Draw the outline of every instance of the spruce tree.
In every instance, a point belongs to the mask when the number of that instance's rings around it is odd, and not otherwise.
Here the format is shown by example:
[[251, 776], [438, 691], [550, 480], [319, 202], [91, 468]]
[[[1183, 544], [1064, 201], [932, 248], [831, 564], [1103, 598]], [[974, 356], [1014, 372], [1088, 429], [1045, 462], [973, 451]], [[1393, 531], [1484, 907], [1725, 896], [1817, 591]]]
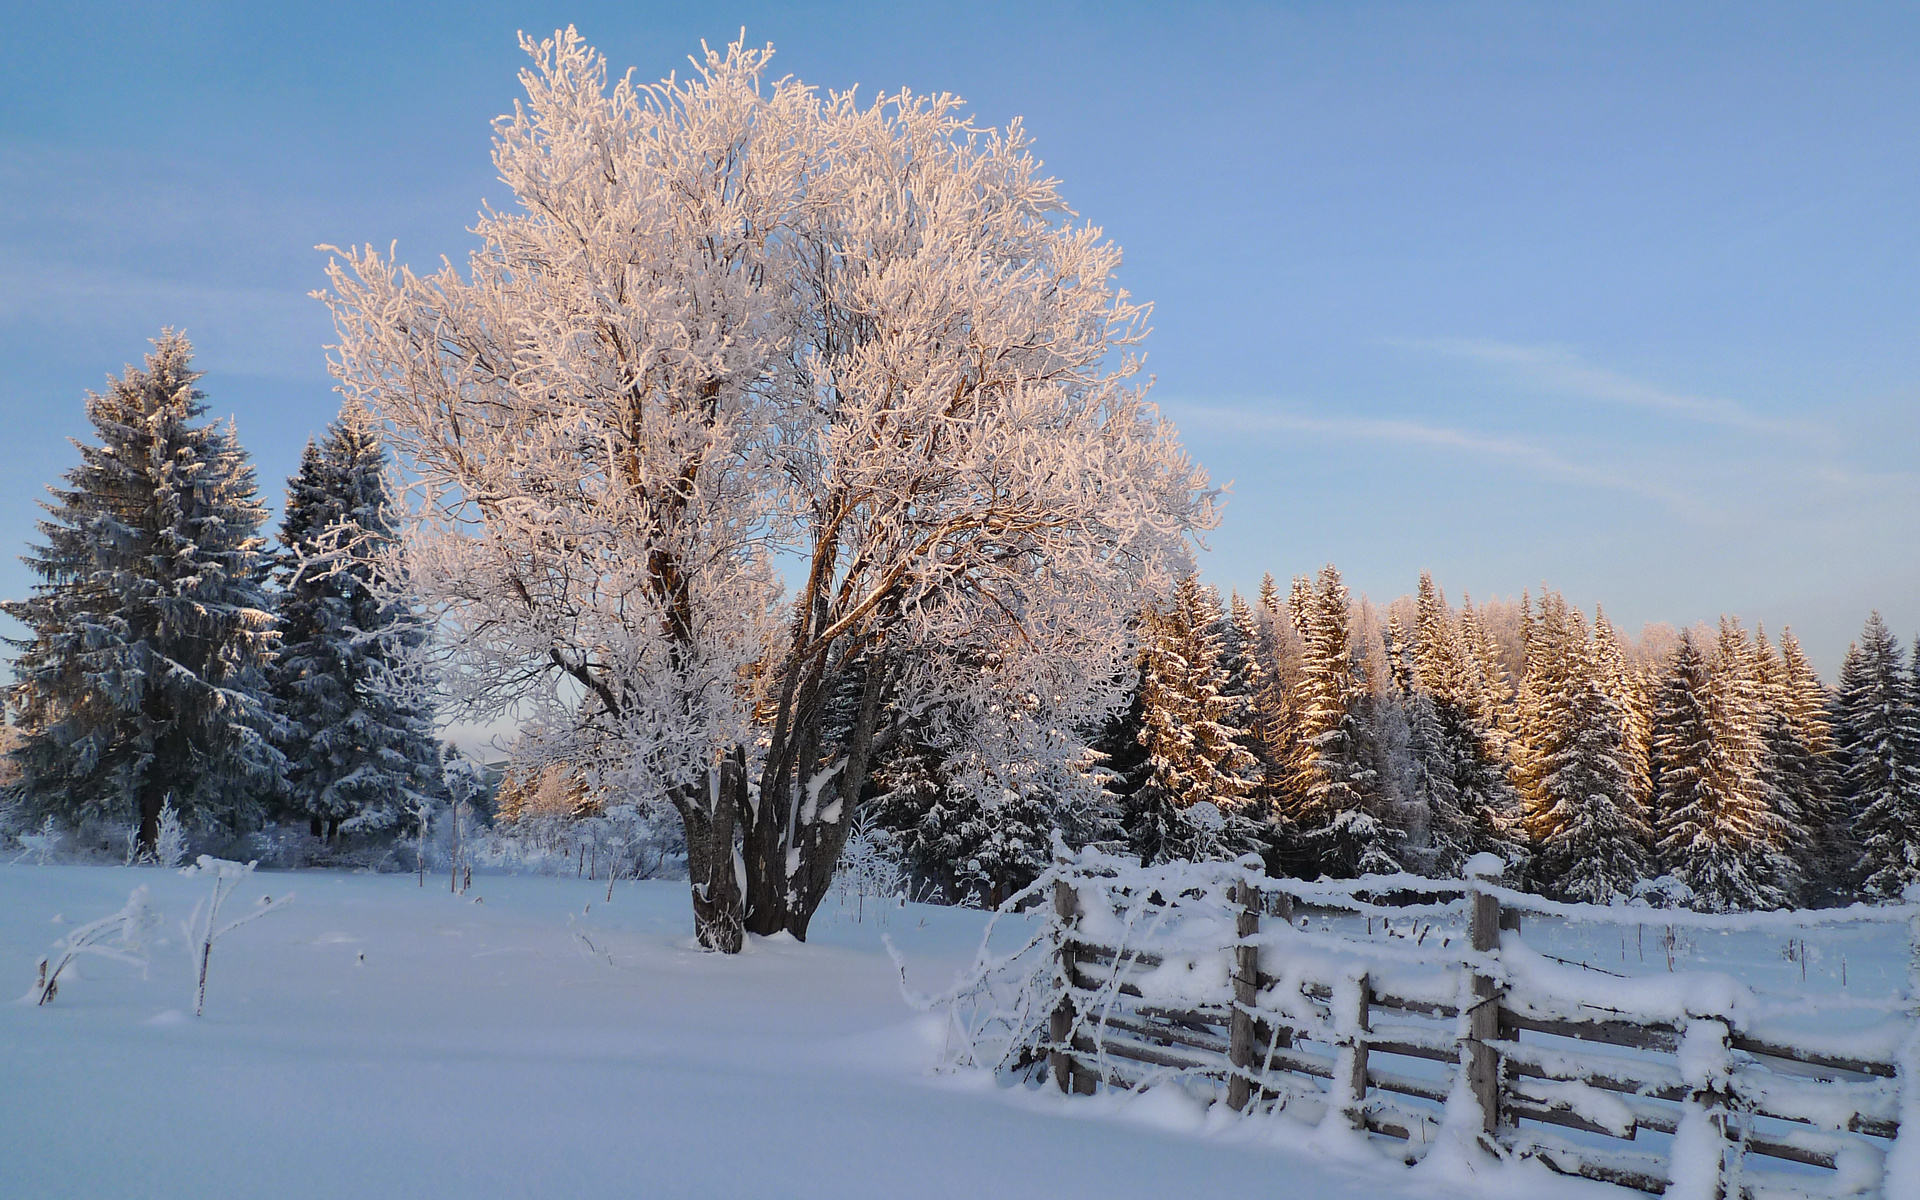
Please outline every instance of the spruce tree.
[[1427, 762], [1421, 770], [1430, 816], [1429, 834], [1436, 873], [1456, 876], [1467, 858], [1484, 850], [1512, 859], [1520, 854], [1512, 831], [1518, 804], [1498, 745], [1484, 668], [1468, 638], [1475, 627], [1457, 624], [1430, 575], [1423, 572], [1417, 597], [1414, 651], [1414, 692], [1406, 700], [1412, 734], [1409, 742]]
[[[1287, 786], [1287, 772], [1298, 751], [1298, 724], [1293, 704], [1299, 673], [1298, 645], [1286, 598], [1282, 597], [1270, 572], [1263, 577], [1256, 616], [1260, 636], [1259, 661], [1265, 674], [1264, 696], [1260, 708], [1264, 722], [1258, 733], [1269, 757], [1265, 774], [1267, 798], [1277, 805]], [[1278, 807], [1273, 807], [1274, 817], [1278, 820]]]
[[1644, 808], [1652, 802], [1652, 788], [1650, 768], [1651, 704], [1643, 674], [1629, 662], [1623, 642], [1602, 611], [1597, 608], [1592, 640], [1604, 684], [1621, 707], [1623, 747], [1627, 760], [1635, 800]]
[[1791, 903], [1795, 872], [1787, 855], [1789, 827], [1772, 804], [1762, 773], [1763, 754], [1752, 645], [1744, 631], [1724, 618], [1712, 661], [1701, 654], [1690, 634], [1684, 636], [1660, 693], [1657, 720], [1659, 858], [1665, 868], [1692, 889], [1694, 906], [1711, 911], [1779, 908]]
[[1190, 575], [1181, 580], [1166, 608], [1149, 608], [1143, 616], [1143, 648], [1140, 670], [1138, 739], [1147, 755], [1124, 787], [1122, 824], [1131, 847], [1144, 864], [1180, 859], [1230, 857], [1260, 848], [1259, 808], [1251, 802], [1258, 760], [1244, 745], [1249, 730], [1236, 722], [1245, 705], [1227, 692], [1229, 677], [1222, 665], [1221, 627], [1224, 623], [1217, 597]]
[[1485, 732], [1491, 757], [1506, 772], [1512, 768], [1511, 751], [1514, 695], [1499, 657], [1498, 649], [1478, 610], [1470, 602], [1463, 602], [1459, 620], [1460, 635], [1469, 664], [1465, 701], [1479, 728]]
[[366, 409], [349, 402], [318, 444], [309, 442], [299, 473], [290, 480], [279, 568], [284, 650], [272, 673], [274, 689], [286, 719], [290, 816], [307, 821], [315, 836], [389, 829], [400, 823], [420, 799], [436, 798], [443, 791], [432, 709], [418, 678], [417, 652], [428, 634], [407, 598], [391, 554], [397, 539], [394, 514], [383, 476], [386, 454], [379, 428]]
[[1442, 723], [1440, 704], [1433, 692], [1421, 686], [1411, 638], [1395, 619], [1389, 621], [1387, 637], [1399, 703], [1406, 717], [1407, 798], [1425, 832], [1424, 845], [1414, 849], [1432, 875], [1455, 876], [1466, 858], [1476, 851], [1474, 829], [1460, 805], [1456, 779], [1461, 772], [1457, 744]]
[[1828, 896], [1838, 888], [1850, 864], [1846, 852], [1852, 842], [1845, 817], [1835, 802], [1834, 749], [1828, 713], [1829, 695], [1790, 630], [1783, 629], [1778, 643], [1778, 665], [1771, 684], [1770, 717], [1766, 731], [1771, 785], [1781, 798], [1783, 813], [1790, 813], [1798, 827], [1794, 855], [1809, 896]]
[[1221, 648], [1220, 666], [1224, 676], [1221, 691], [1233, 704], [1225, 715], [1241, 733], [1235, 740], [1250, 756], [1241, 772], [1249, 784], [1249, 796], [1266, 798], [1275, 766], [1267, 736], [1278, 714], [1272, 710], [1273, 682], [1263, 651], [1266, 636], [1252, 607], [1235, 591], [1232, 595], [1218, 637]]
[[1850, 799], [1860, 854], [1855, 873], [1865, 893], [1885, 898], [1899, 897], [1907, 885], [1920, 878], [1920, 713], [1915, 702], [1915, 681], [1905, 667], [1902, 649], [1876, 612], [1871, 615], [1858, 642], [1850, 648], [1843, 663], [1835, 706], [1834, 736], [1844, 764], [1844, 783]]
[[19, 651], [9, 706], [24, 737], [16, 752], [23, 802], [30, 815], [73, 823], [90, 817], [137, 821], [139, 846], [153, 850], [163, 806], [170, 801], [188, 822], [239, 831], [259, 817], [259, 799], [275, 791], [284, 762], [271, 742], [277, 726], [265, 693], [265, 669], [275, 653], [276, 633], [263, 586], [267, 565], [254, 474], [230, 424], [201, 423], [205, 409], [187, 338], [168, 329], [142, 368], [131, 368], [85, 404], [100, 444], [75, 443], [83, 460], [53, 492], [38, 530], [47, 541], [24, 558], [39, 580], [30, 599], [0, 605], [30, 632], [12, 643]]
[[1537, 851], [1533, 866], [1537, 882], [1548, 892], [1576, 901], [1604, 903], [1629, 891], [1644, 874], [1651, 831], [1633, 794], [1631, 767], [1624, 745], [1625, 714], [1607, 681], [1580, 614], [1551, 591], [1542, 597], [1538, 618], [1529, 615], [1527, 625], [1526, 737], [1525, 828]]
[[1651, 763], [1656, 795], [1653, 809], [1659, 869], [1670, 874], [1686, 866], [1698, 813], [1710, 809], [1708, 770], [1713, 749], [1708, 704], [1711, 682], [1708, 662], [1689, 631], [1684, 632], [1658, 683], [1655, 698]]
[[1293, 867], [1303, 873], [1342, 876], [1396, 871], [1400, 866], [1396, 853], [1403, 832], [1388, 815], [1370, 759], [1369, 694], [1353, 656], [1349, 627], [1350, 594], [1331, 563], [1322, 569], [1317, 584], [1297, 578], [1288, 604], [1301, 642], [1301, 667], [1293, 704], [1297, 728], [1296, 753], [1289, 772], [1288, 817], [1298, 833], [1298, 849]]
[[1056, 798], [1040, 787], [998, 788], [991, 795], [953, 775], [947, 752], [924, 741], [926, 727], [921, 724], [884, 754], [869, 783], [873, 793], [865, 806], [876, 826], [891, 832], [917, 893], [936, 895], [948, 903], [992, 908], [1033, 881], [1048, 865], [1054, 831], [1065, 832]]

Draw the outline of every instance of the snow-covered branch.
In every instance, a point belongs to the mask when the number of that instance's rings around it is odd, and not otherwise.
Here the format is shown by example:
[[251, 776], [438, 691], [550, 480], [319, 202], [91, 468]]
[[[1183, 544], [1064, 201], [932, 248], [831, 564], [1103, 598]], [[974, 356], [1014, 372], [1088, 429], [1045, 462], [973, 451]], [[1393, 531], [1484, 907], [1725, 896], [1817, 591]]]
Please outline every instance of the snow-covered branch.
[[124, 906], [115, 913], [75, 928], [55, 945], [51, 954], [39, 960], [35, 985], [30, 993], [36, 1005], [43, 1005], [56, 998], [62, 973], [81, 955], [94, 955], [145, 967], [147, 963], [147, 938], [158, 922], [158, 916], [152, 909], [147, 885], [134, 888]]
[[211, 951], [215, 942], [229, 932], [284, 906], [294, 899], [292, 892], [278, 898], [262, 895], [253, 908], [240, 916], [222, 924], [220, 918], [222, 905], [242, 880], [252, 873], [255, 863], [242, 863], [201, 855], [194, 864], [180, 871], [186, 877], [212, 877], [213, 884], [210, 896], [198, 902], [187, 920], [182, 922], [181, 930], [197, 963], [197, 976], [195, 1016], [203, 1015]]

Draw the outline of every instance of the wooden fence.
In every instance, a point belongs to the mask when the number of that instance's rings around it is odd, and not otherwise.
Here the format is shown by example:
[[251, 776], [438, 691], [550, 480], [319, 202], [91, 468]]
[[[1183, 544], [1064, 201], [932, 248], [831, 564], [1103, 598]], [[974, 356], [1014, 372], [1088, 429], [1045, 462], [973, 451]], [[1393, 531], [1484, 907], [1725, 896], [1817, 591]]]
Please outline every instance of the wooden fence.
[[[1481, 1143], [1497, 1152], [1535, 1157], [1555, 1170], [1659, 1194], [1684, 1177], [1675, 1194], [1755, 1197], [1878, 1194], [1887, 1147], [1900, 1131], [1896, 1053], [1838, 1054], [1743, 1030], [1742, 1013], [1713, 1011], [1694, 998], [1682, 1014], [1636, 1011], [1629, 1002], [1548, 1003], [1535, 985], [1517, 986], [1502, 959], [1502, 930], [1511, 930], [1508, 957], [1519, 957], [1522, 898], [1481, 881], [1426, 884], [1427, 896], [1400, 898], [1414, 912], [1465, 908], [1465, 930], [1416, 952], [1452, 978], [1452, 986], [1395, 987], [1394, 970], [1367, 971], [1364, 952], [1347, 960], [1297, 951], [1295, 900], [1282, 883], [1249, 875], [1229, 892], [1235, 935], [1227, 946], [1231, 998], [1196, 1005], [1155, 1002], [1153, 981], [1171, 956], [1088, 937], [1081, 888], [1064, 872], [1051, 885], [1060, 983], [1046, 1047], [1053, 1078], [1064, 1091], [1091, 1092], [1100, 1084], [1133, 1089], [1178, 1080], [1211, 1080], [1235, 1109], [1274, 1105], [1406, 1141], [1412, 1163], [1470, 1103]], [[1107, 904], [1163, 902], [1158, 892], [1121, 898], [1102, 888]], [[1359, 906], [1377, 912], [1391, 897]]]

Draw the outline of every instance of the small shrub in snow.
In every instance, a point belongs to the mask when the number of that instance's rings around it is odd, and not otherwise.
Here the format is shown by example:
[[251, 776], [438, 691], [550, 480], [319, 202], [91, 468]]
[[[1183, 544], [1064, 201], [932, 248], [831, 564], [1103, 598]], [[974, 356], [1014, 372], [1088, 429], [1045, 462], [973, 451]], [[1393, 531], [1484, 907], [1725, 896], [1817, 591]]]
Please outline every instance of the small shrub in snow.
[[169, 798], [163, 805], [159, 818], [158, 829], [153, 853], [156, 864], [164, 868], [174, 868], [179, 866], [186, 856], [187, 849], [185, 830], [179, 812]]
[[904, 898], [908, 888], [908, 873], [903, 863], [898, 842], [891, 832], [875, 825], [869, 817], [857, 817], [840, 858], [835, 877], [835, 885], [844, 906], [849, 897], [854, 899], [857, 917], [863, 916], [865, 897], [895, 900]]
[[131, 892], [125, 905], [116, 913], [79, 927], [55, 944], [53, 953], [40, 959], [37, 965], [37, 976], [32, 992], [36, 1005], [43, 1005], [56, 998], [62, 973], [79, 955], [88, 954], [115, 959], [145, 967], [147, 962], [146, 938], [158, 919], [150, 907], [148, 888], [142, 884]]
[[22, 835], [18, 838], [24, 849], [15, 862], [31, 858], [36, 865], [45, 865], [51, 861], [60, 848], [62, 835], [53, 817], [48, 816], [43, 821], [37, 833]]
[[159, 817], [157, 834], [153, 848], [143, 851], [140, 844], [138, 825], [129, 826], [125, 833], [126, 852], [125, 865], [131, 866], [147, 864], [170, 869], [178, 867], [186, 857], [187, 843], [185, 828], [178, 811], [169, 797], [164, 803]]
[[219, 923], [220, 909], [240, 881], [254, 870], [255, 862], [239, 863], [202, 854], [196, 863], [180, 872], [185, 876], [210, 875], [214, 878], [211, 897], [196, 904], [192, 914], [182, 925], [182, 931], [198, 964], [195, 1016], [202, 1015], [212, 946], [219, 937], [290, 902], [294, 898], [290, 892], [276, 900], [264, 895], [248, 913], [223, 925]]

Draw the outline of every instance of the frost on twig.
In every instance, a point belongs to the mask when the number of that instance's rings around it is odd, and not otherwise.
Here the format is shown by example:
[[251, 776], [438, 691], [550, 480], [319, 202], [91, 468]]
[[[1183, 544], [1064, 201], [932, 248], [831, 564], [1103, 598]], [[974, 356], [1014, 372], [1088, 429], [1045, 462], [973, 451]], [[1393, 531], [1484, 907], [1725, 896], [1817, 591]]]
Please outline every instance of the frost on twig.
[[144, 968], [148, 963], [146, 937], [159, 919], [150, 907], [148, 887], [141, 885], [131, 892], [126, 903], [118, 912], [75, 929], [54, 945], [52, 954], [38, 960], [36, 980], [30, 993], [36, 1005], [43, 1005], [56, 998], [62, 973], [81, 954], [90, 954], [130, 963]]
[[196, 903], [193, 913], [181, 927], [198, 964], [195, 1016], [202, 1015], [212, 946], [219, 937], [290, 902], [295, 897], [289, 893], [277, 899], [262, 895], [252, 910], [224, 925], [220, 924], [220, 909], [238, 883], [255, 869], [255, 862], [241, 863], [200, 855], [196, 863], [182, 870], [182, 876], [211, 875], [214, 879], [211, 897]]

